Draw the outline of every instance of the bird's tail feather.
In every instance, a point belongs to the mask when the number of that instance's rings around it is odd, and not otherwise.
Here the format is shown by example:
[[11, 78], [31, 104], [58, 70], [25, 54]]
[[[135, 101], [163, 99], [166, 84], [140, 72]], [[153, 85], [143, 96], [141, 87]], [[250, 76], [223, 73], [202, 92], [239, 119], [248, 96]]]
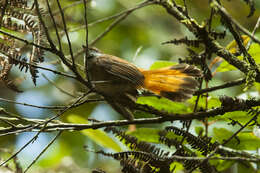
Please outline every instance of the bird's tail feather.
[[173, 101], [183, 101], [191, 97], [195, 90], [198, 86], [198, 83], [195, 77], [200, 77], [201, 75], [201, 71], [197, 68], [194, 66], [186, 64], [180, 64], [178, 65], [172, 66], [164, 68], [162, 68], [154, 70], [141, 70], [145, 78], [143, 87], [156, 94], [167, 98]]

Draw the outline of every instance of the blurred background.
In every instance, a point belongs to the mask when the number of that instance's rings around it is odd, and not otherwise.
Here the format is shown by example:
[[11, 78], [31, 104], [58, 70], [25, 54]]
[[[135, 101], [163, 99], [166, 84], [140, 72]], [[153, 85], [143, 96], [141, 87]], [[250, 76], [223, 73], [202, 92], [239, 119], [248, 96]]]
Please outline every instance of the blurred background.
[[[137, 10], [120, 23], [98, 42], [95, 46], [107, 54], [111, 54], [125, 59], [133, 63], [142, 68], [149, 69], [152, 64], [159, 60], [164, 60], [176, 62], [181, 58], [183, 59], [189, 54], [185, 45], [162, 45], [163, 42], [184, 37], [195, 38], [190, 32], [174, 18], [168, 15], [164, 9], [156, 5], [152, 5]], [[57, 140], [31, 169], [29, 172], [62, 172], [66, 173], [75, 172], [90, 172], [94, 168], [101, 168], [105, 170], [109, 173], [120, 172], [120, 167], [119, 163], [110, 159], [86, 151], [83, 146], [85, 145], [95, 150], [103, 148], [80, 132], [64, 132], [61, 137]], [[65, 105], [72, 102], [78, 94], [86, 91], [83, 86], [73, 80], [62, 77], [46, 71], [40, 70], [37, 86], [34, 85], [29, 74], [22, 73], [18, 70], [13, 69], [11, 74], [14, 79], [17, 78], [22, 79], [18, 87], [24, 92], [17, 93], [8, 89], [0, 83], [0, 97], [19, 102], [45, 106], [58, 105]], [[88, 21], [91, 23], [135, 6], [142, 1], [134, 0], [92, 0], [88, 2]], [[74, 52], [77, 52], [85, 43], [85, 29], [73, 30], [84, 24], [83, 16], [84, 12], [84, 8], [82, 2], [78, 4], [66, 9], [65, 15]], [[256, 10], [255, 15], [249, 18], [245, 17], [249, 14], [249, 7], [241, 0], [233, 0], [231, 1], [221, 1], [228, 11], [239, 23], [250, 31], [254, 28], [260, 13], [260, 1], [255, 1], [256, 5]], [[80, 110], [82, 118], [92, 117], [101, 120], [111, 120], [122, 119], [119, 115], [105, 103], [90, 103]], [[55, 133], [41, 133], [39, 137], [34, 143], [30, 145], [18, 155], [18, 160], [23, 167], [27, 166], [53, 137]], [[0, 101], [0, 107], [4, 108], [9, 111], [30, 118], [37, 118], [42, 119], [53, 116], [57, 112], [49, 110], [34, 108]], [[0, 154], [3, 158], [7, 158], [12, 152], [16, 151], [26, 143], [35, 133], [24, 133], [17, 135], [0, 136], [0, 148], [4, 148], [9, 150]], [[210, 13], [207, 0], [197, 0], [195, 1], [187, 1], [188, 10], [190, 15], [201, 23], [209, 17]], [[223, 83], [227, 81], [234, 80], [243, 77], [239, 71], [217, 72], [212, 81], [209, 82], [209, 86], [215, 86]], [[109, 20], [89, 27], [89, 41], [95, 39], [113, 21]], [[41, 66], [66, 72], [67, 69], [62, 65], [55, 63], [56, 57], [51, 54], [45, 53], [45, 61]], [[230, 96], [239, 96], [243, 95], [243, 87], [235, 87], [212, 93], [217, 96], [224, 94]], [[220, 20], [215, 18], [213, 25], [217, 31], [223, 31], [226, 29], [220, 24]], [[232, 39], [231, 35], [227, 31], [227, 37], [219, 42], [225, 47]], [[79, 1], [69, 0], [60, 1], [63, 8]], [[68, 54], [67, 43], [65, 36], [63, 36], [62, 41], [64, 47], [64, 51]], [[249, 93], [255, 96], [259, 96], [257, 88], [251, 88]], [[54, 12], [58, 10], [56, 2], [51, 1], [51, 6]], [[48, 17], [46, 21], [50, 27], [51, 34], [54, 38], [55, 33], [51, 28], [51, 23]], [[59, 91], [56, 85], [71, 94], [69, 95]], [[115, 138], [111, 136], [124, 150], [126, 148]], [[45, 1], [39, 1], [44, 9], [46, 10]], [[61, 26], [60, 16], [56, 15], [57, 22]], [[193, 49], [199, 53], [204, 47]], [[260, 32], [258, 28], [256, 34], [260, 39]], [[78, 61], [82, 63], [83, 56], [80, 56]], [[62, 121], [68, 121], [65, 117], [61, 117]], [[202, 126], [198, 121], [195, 125]], [[47, 80], [53, 81], [55, 85], [52, 83]]]

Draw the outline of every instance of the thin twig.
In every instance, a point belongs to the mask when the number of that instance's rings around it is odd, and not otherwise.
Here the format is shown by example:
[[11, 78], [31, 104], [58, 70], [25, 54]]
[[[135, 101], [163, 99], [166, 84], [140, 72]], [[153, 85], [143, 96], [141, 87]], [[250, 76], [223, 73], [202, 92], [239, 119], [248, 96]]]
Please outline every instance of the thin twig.
[[49, 14], [52, 20], [53, 25], [55, 29], [56, 36], [58, 41], [59, 47], [59, 51], [63, 52], [62, 51], [62, 47], [60, 38], [57, 25], [55, 19], [54, 18], [54, 14], [52, 12], [49, 2], [49, 0], [46, 0], [47, 5]]
[[76, 98], [76, 96], [66, 91], [60, 87], [53, 81], [47, 77], [43, 72], [42, 75], [50, 84], [51, 84], [56, 88], [62, 93], [63, 93], [71, 97]]
[[5, 0], [3, 7], [2, 5], [2, 10], [0, 20], [0, 29], [2, 26], [3, 19], [6, 11], [6, 9], [8, 5], [8, 0]]
[[[197, 37], [200, 36], [200, 37], [206, 45], [211, 50], [217, 55], [223, 58], [230, 64], [234, 66], [242, 72], [247, 74], [249, 71], [249, 66], [244, 62], [240, 60], [226, 49], [219, 44], [219, 43], [215, 41], [215, 39], [211, 37], [206, 28], [200, 25], [194, 20], [190, 20], [186, 17], [175, 7], [168, 1], [155, 0], [152, 2], [156, 2], [156, 4], [161, 5], [168, 13], [170, 15], [175, 18], [181, 23], [191, 32]], [[260, 73], [257, 77], [256, 81], [260, 81]]]
[[[65, 12], [66, 10], [78, 5], [82, 4], [83, 3], [82, 0], [81, 1], [77, 1], [66, 6], [62, 8], [62, 11]], [[60, 11], [58, 10], [54, 11], [53, 14], [54, 16], [58, 14], [59, 14]], [[89, 2], [90, 2], [90, 0], [86, 1]]]
[[8, 125], [12, 127], [16, 127], [15, 124], [12, 123], [8, 120], [4, 119], [0, 117], [0, 120]]
[[0, 33], [16, 40], [18, 40], [28, 45], [30, 45], [34, 46], [43, 50], [45, 50], [53, 53], [53, 49], [49, 48], [50, 47], [46, 47], [33, 43], [35, 42], [29, 41], [27, 40], [16, 36], [4, 31], [0, 30]]
[[85, 97], [91, 93], [92, 91], [91, 90], [81, 96], [75, 101], [72, 103], [74, 104], [72, 104], [61, 111], [56, 115], [46, 120], [43, 124], [47, 124], [53, 120], [57, 118], [63, 114], [68, 110], [73, 107], [77, 104]]
[[[105, 31], [98, 36], [88, 45], [92, 46], [100, 39], [104, 36], [115, 26], [131, 13], [136, 10], [143, 7], [153, 4], [154, 4], [154, 2], [150, 2], [146, 1], [138, 5], [137, 6], [126, 10], [118, 13], [114, 15], [100, 19], [94, 22], [88, 24], [88, 27], [93, 26], [96, 24], [107, 21], [112, 19], [117, 18], [114, 22], [105, 29]], [[82, 49], [80, 50], [74, 54], [74, 58], [78, 57], [79, 56], [86, 51], [84, 50], [86, 49]], [[75, 29], [69, 31], [77, 31], [77, 30], [86, 28], [85, 24], [84, 26], [80, 26], [79, 28], [75, 28]]]
[[74, 58], [72, 50], [72, 46], [70, 40], [67, 30], [66, 22], [65, 19], [64, 14], [61, 9], [61, 4], [60, 6], [59, 0], [57, 0], [57, 3], [59, 7], [62, 18], [63, 26], [64, 26], [64, 30], [66, 34], [66, 37], [68, 42], [71, 58], [72, 64], [68, 61], [62, 51], [58, 50], [55, 48], [51, 49], [52, 52], [59, 57], [62, 62], [63, 63], [76, 75], [76, 79], [83, 84], [89, 88], [90, 88], [88, 81], [85, 80], [79, 73], [75, 64]]
[[85, 74], [88, 82], [89, 84], [90, 89], [94, 88], [93, 87], [90, 79], [89, 67], [88, 65], [89, 49], [89, 44], [88, 46], [89, 36], [88, 21], [87, 16], [88, 18], [87, 13], [87, 11], [86, 0], [83, 0], [84, 4], [84, 17], [85, 27], [86, 37], [85, 42], [86, 40], [86, 47], [84, 61]]
[[196, 95], [201, 95], [199, 94], [215, 91], [221, 89], [223, 89], [235, 86], [240, 85], [244, 83], [245, 83], [245, 79], [239, 79], [237, 80], [228, 82], [224, 84], [217, 86], [209, 88], [202, 89], [198, 90], [193, 94]]
[[133, 12], [138, 9], [149, 5], [154, 4], [154, 2], [147, 0], [149, 1], [145, 1], [141, 3], [135, 7], [126, 11], [123, 15], [121, 15], [113, 22], [106, 28], [104, 32], [97, 36], [90, 44], [90, 46], [93, 46], [94, 45], [109, 32], [119, 23], [123, 20], [129, 15]]
[[50, 142], [38, 155], [31, 163], [24, 171], [24, 173], [26, 173], [31, 167], [40, 157], [51, 145], [55, 142], [57, 138], [61, 135], [62, 131], [59, 131], [57, 135], [51, 140], [53, 141], [50, 141]]
[[87, 82], [83, 79], [83, 77], [79, 74], [75, 65], [72, 49], [71, 43], [68, 35], [66, 23], [63, 11], [62, 12], [61, 6], [59, 0], [57, 0], [57, 3], [60, 10], [60, 12], [62, 19], [63, 24], [65, 33], [66, 33], [66, 37], [69, 45], [69, 48], [71, 56], [72, 64], [69, 63], [66, 59], [63, 53], [59, 50], [57, 50], [49, 35], [47, 28], [42, 18], [41, 17], [37, 0], [35, 0], [35, 4], [37, 9], [37, 11], [39, 14], [39, 18], [41, 23], [44, 27], [45, 33], [49, 42], [51, 46], [51, 50], [50, 51], [59, 57], [66, 66], [70, 68], [71, 72], [72, 70], [76, 76], [77, 80], [84, 84], [88, 86]]
[[[130, 14], [131, 13], [136, 10], [140, 8], [144, 7], [148, 5], [154, 4], [154, 2], [150, 2], [146, 1], [135, 7], [130, 8], [126, 10], [113, 15], [108, 17], [103, 18], [88, 24], [88, 27], [93, 26], [99, 23], [114, 19], [115, 18], [117, 18], [111, 25], [107, 27], [105, 31], [102, 33], [95, 39], [90, 43], [90, 46], [92, 46], [100, 39], [108, 33], [114, 26]], [[74, 54], [74, 58], [76, 58], [82, 54], [83, 52], [84, 54], [85, 49], [82, 49], [80, 50]], [[77, 31], [77, 30], [86, 28], [86, 25], [75, 28], [69, 31]], [[124, 16], [126, 16], [125, 17], [121, 17]], [[148, 4], [145, 4], [146, 3]], [[119, 22], [116, 22], [117, 21]]]
[[[16, 128], [9, 128], [9, 130], [11, 130], [12, 131], [9, 131], [8, 130], [0, 135], [1, 136], [9, 135], [11, 134], [24, 132], [36, 129], [39, 127], [42, 127], [42, 125], [47, 126], [48, 123], [52, 122], [52, 121], [60, 116], [68, 110], [76, 105], [86, 96], [92, 92], [90, 90], [88, 93], [84, 94], [80, 97], [74, 102], [69, 106], [66, 107], [57, 114], [54, 116], [50, 118], [40, 122], [38, 124], [34, 125], [30, 125], [24, 126], [25, 127], [20, 126]], [[3, 129], [4, 132], [7, 129]]]
[[[42, 109], [59, 110], [65, 109], [68, 106], [42, 106], [36, 105], [25, 103], [15, 101], [7, 99], [1, 98], [0, 97], [0, 102], [6, 102], [8, 103], [17, 104], [25, 106], [37, 108]], [[86, 100], [81, 102], [74, 105], [73, 107], [77, 107], [83, 104], [87, 103], [100, 102], [105, 100], [103, 99], [88, 99]], [[11, 113], [7, 112], [2, 109], [0, 109], [0, 113], [3, 114], [5, 114], [9, 116], [15, 117], [21, 120], [29, 121], [31, 119], [25, 119], [14, 114], [12, 116]]]
[[[8, 119], [9, 120], [11, 121], [13, 119], [27, 122], [31, 123], [35, 123], [35, 120], [33, 119], [28, 119], [23, 117], [7, 111], [5, 109], [1, 108], [0, 109], [0, 113], [1, 115], [5, 115], [8, 116]], [[3, 118], [7, 118], [7, 117], [1, 117], [3, 120]], [[10, 118], [11, 117], [13, 118]]]
[[0, 98], [0, 102], [3, 102], [15, 104], [26, 106], [38, 108], [43, 109], [59, 110], [63, 109], [66, 107], [64, 106], [42, 106], [31, 104], [19, 102], [15, 101], [2, 98]]
[[[236, 161], [240, 161], [255, 162], [260, 162], [260, 158], [251, 158], [235, 157], [212, 157], [208, 159], [211, 160], [223, 160]], [[187, 157], [174, 155], [174, 156], [171, 157], [172, 160], [192, 160], [194, 161], [199, 160], [203, 160], [206, 158], [204, 157]]]
[[0, 116], [0, 120], [4, 120], [5, 122], [5, 120], [10, 122], [14, 122], [13, 121], [15, 122], [11, 124], [14, 124], [10, 126], [12, 127], [8, 127], [9, 129], [11, 128], [15, 129], [13, 128], [18, 128], [19, 124], [17, 126], [15, 123], [23, 121], [27, 123], [36, 123], [34, 124], [41, 122], [45, 121], [44, 120], [27, 118], [22, 119], [22, 120], [16, 117], [4, 117]]
[[256, 115], [253, 117], [244, 125], [231, 136], [221, 144], [224, 146], [225, 145], [235, 137], [239, 134], [237, 133], [239, 133], [245, 128], [258, 117], [258, 115]]
[[[129, 12], [129, 11], [136, 10], [136, 7], [132, 7], [132, 8], [127, 9], [112, 15], [107, 17], [102, 18], [88, 24], [88, 27], [91, 27], [96, 25], [97, 24], [111, 20], [119, 17]], [[73, 28], [68, 31], [74, 32], [82, 29], [85, 29], [85, 25], [80, 26], [75, 28]]]
[[57, 3], [59, 8], [62, 19], [63, 27], [67, 40], [69, 48], [70, 56], [71, 54], [72, 65], [75, 71], [76, 71], [76, 69], [74, 57], [72, 49], [72, 47], [68, 32], [65, 18], [64, 13], [62, 10], [61, 5], [59, 1], [60, 0], [56, 0]]
[[[201, 97], [201, 94], [198, 94], [196, 98], [195, 104], [193, 110], [193, 112], [197, 112], [198, 104]], [[192, 120], [188, 120], [186, 123], [186, 132], [188, 133], [190, 129], [192, 122]], [[201, 90], [203, 82], [203, 78], [200, 78], [199, 81], [199, 85], [200, 83], [199, 88]], [[183, 136], [183, 137], [180, 143], [183, 144], [184, 141], [186, 136]]]
[[143, 47], [142, 46], [138, 47], [138, 48], [135, 53], [133, 58], [132, 62], [135, 62], [136, 59]]
[[39, 5], [37, 0], [34, 0], [34, 4], [36, 8], [36, 10], [40, 23], [43, 28], [47, 39], [52, 49], [55, 50], [56, 48], [56, 47], [51, 38], [46, 25], [42, 17], [40, 10]]
[[9, 161], [14, 158], [24, 149], [31, 143], [36, 140], [38, 136], [41, 132], [42, 131], [38, 131], [36, 135], [32, 138], [24, 145], [16, 152], [6, 160], [0, 164], [0, 168], [1, 167]]
[[[243, 40], [241, 36], [236, 30], [237, 29], [233, 27], [233, 25], [232, 20], [230, 20], [231, 18], [227, 12], [226, 13], [222, 11], [221, 10], [221, 13], [223, 19], [224, 17], [227, 22], [226, 21], [226, 25], [233, 36], [237, 44], [240, 51], [241, 52], [243, 53], [244, 57], [244, 59], [248, 61], [253, 68], [254, 66], [254, 69], [258, 71], [257, 65], [255, 61], [248, 52], [246, 48], [243, 43]], [[226, 10], [223, 8], [222, 6], [223, 10]]]
[[230, 21], [242, 32], [247, 35], [254, 41], [259, 44], [260, 44], [260, 40], [251, 33], [239, 23], [232, 17], [228, 14], [228, 12], [224, 9], [225, 8], [221, 6], [215, 1], [213, 1], [214, 4], [218, 9], [219, 10], [226, 16], [227, 16], [229, 21]]
[[63, 76], [74, 79], [78, 80], [76, 79], [79, 79], [75, 76], [65, 73], [51, 69], [43, 67], [33, 64], [26, 62], [24, 62], [20, 60], [15, 60], [23, 63], [24, 63], [24, 64], [32, 66], [32, 67], [44, 70], [49, 71], [55, 74]]
[[[260, 24], [260, 18], [259, 16], [256, 24], [252, 32], [252, 35], [255, 35], [256, 30], [259, 28]], [[251, 45], [253, 42], [253, 41], [251, 38], [248, 44], [247, 43], [246, 49], [249, 50]]]
[[28, 130], [33, 130], [35, 128], [40, 127], [40, 129], [34, 137], [30, 140], [16, 152], [5, 161], [4, 162], [0, 164], [0, 168], [2, 166], [9, 161], [15, 157], [24, 149], [32, 142], [36, 140], [40, 133], [43, 132], [48, 124], [49, 123], [63, 114], [68, 110], [74, 106], [76, 104], [81, 101], [82, 97], [83, 98], [90, 93], [92, 92], [87, 92], [89, 93], [84, 94], [80, 97], [72, 104], [61, 111], [56, 115], [46, 120], [41, 123], [35, 124], [37, 125], [29, 126], [25, 129]]
[[[238, 133], [239, 133], [245, 128], [253, 121], [257, 118], [258, 114], [256, 115], [252, 118], [243, 126], [238, 130], [230, 137], [222, 143], [222, 146], [226, 145], [229, 141], [238, 135]], [[206, 162], [211, 158], [213, 157], [215, 153], [219, 150], [219, 146], [215, 148], [214, 151], [210, 152], [212, 153], [210, 154], [199, 164], [194, 167], [190, 172], [191, 172], [197, 168], [201, 165]]]

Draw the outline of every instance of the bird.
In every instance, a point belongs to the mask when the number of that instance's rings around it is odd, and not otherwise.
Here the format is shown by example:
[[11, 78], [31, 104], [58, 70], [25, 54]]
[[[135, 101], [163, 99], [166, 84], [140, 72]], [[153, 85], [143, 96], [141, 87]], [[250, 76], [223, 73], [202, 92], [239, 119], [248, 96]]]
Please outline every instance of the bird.
[[111, 106], [115, 110], [125, 118], [130, 121], [134, 121], [133, 107], [141, 91], [147, 91], [155, 95], [166, 98], [172, 101], [182, 102], [192, 97], [193, 94], [198, 86], [198, 81], [195, 79], [202, 76], [201, 70], [195, 66], [182, 63], [175, 65], [152, 70], [147, 70], [140, 68], [129, 62], [113, 55], [106, 54], [94, 47], [88, 48], [87, 59], [87, 70], [89, 74], [89, 78], [96, 92], [102, 95], [104, 98]]

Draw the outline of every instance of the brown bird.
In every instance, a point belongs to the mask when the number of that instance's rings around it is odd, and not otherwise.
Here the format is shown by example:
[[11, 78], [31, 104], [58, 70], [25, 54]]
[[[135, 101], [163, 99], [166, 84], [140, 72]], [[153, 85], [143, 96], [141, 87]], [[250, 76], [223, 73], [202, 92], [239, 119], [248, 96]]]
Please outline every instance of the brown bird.
[[115, 56], [104, 54], [95, 48], [89, 48], [88, 59], [88, 67], [90, 78], [97, 92], [104, 96], [105, 100], [119, 113], [129, 120], [133, 120], [134, 118], [131, 107], [136, 101], [138, 94], [138, 90], [146, 90], [157, 95], [164, 97], [173, 101], [181, 102], [186, 100], [191, 97], [198, 85], [198, 83], [195, 77], [201, 77], [201, 71], [194, 66], [186, 64], [181, 64], [154, 70], [145, 70], [137, 67], [133, 64]]

